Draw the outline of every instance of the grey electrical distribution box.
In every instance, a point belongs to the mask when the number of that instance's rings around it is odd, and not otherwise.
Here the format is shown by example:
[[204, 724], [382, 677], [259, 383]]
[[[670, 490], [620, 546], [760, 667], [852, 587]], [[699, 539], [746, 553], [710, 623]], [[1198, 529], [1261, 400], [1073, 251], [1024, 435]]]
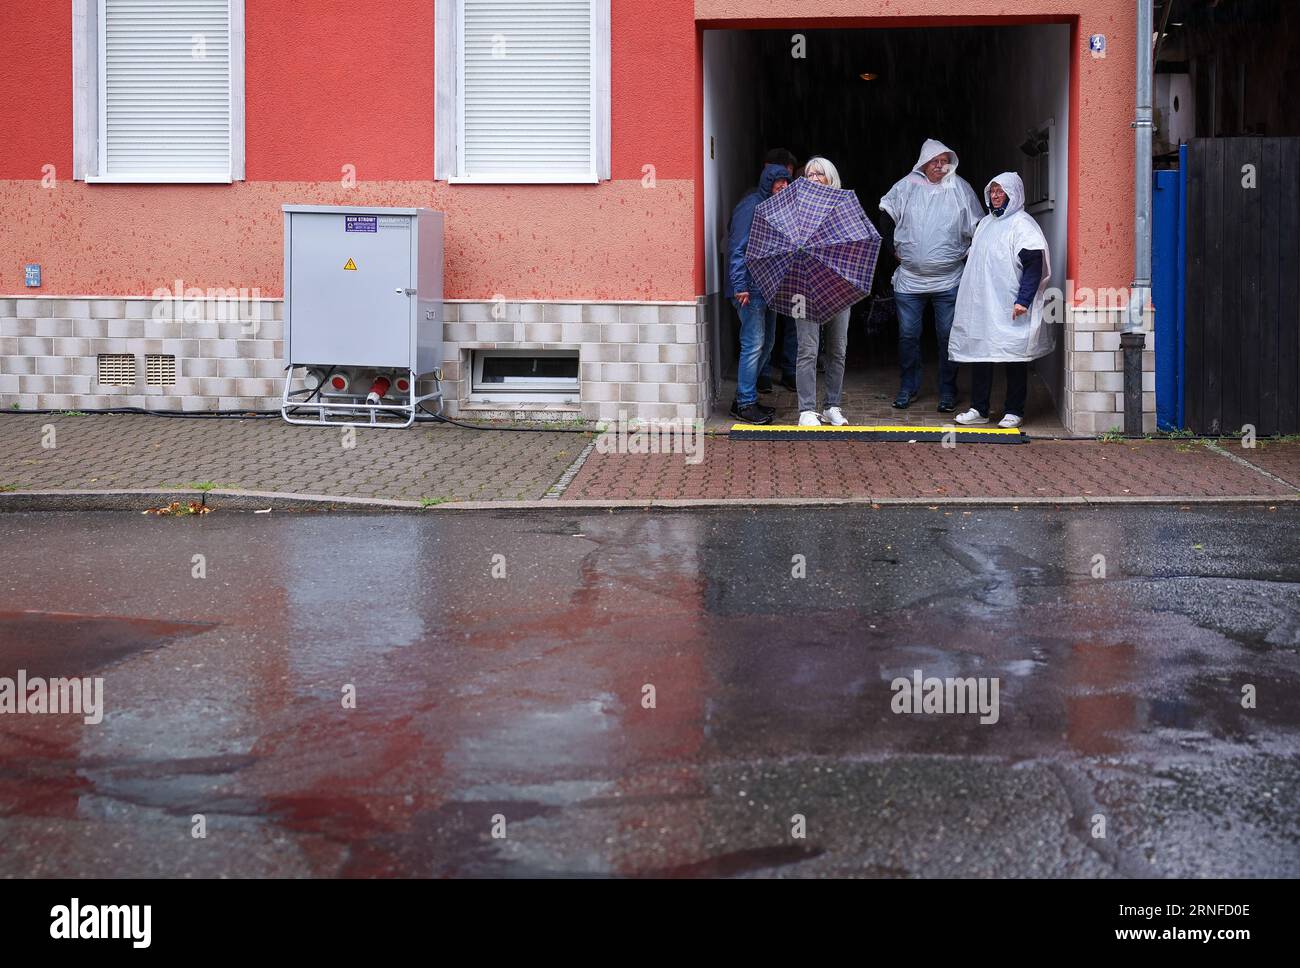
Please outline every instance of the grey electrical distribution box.
[[[302, 423], [340, 422], [327, 417], [361, 417], [378, 426], [395, 413], [412, 421], [417, 402], [441, 396], [440, 392], [416, 397], [415, 379], [440, 375], [443, 349], [443, 213], [421, 208], [399, 208], [284, 205], [284, 297], [286, 381], [283, 414], [288, 421]], [[307, 367], [307, 390], [289, 391], [294, 368]], [[317, 414], [314, 419], [300, 419], [304, 408]], [[372, 387], [367, 404], [359, 401], [368, 396], [363, 385]], [[313, 392], [305, 402], [299, 394]]]

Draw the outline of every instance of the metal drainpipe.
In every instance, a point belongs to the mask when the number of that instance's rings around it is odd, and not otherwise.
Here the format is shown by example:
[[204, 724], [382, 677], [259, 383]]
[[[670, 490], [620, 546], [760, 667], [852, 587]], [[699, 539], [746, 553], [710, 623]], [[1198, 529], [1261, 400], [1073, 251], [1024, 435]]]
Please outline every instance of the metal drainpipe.
[[1150, 298], [1151, 272], [1152, 141], [1153, 41], [1153, 0], [1137, 0], [1136, 90], [1135, 147], [1135, 276], [1131, 286], [1126, 320], [1123, 325], [1120, 342], [1124, 365], [1124, 428], [1126, 435], [1139, 436], [1143, 430], [1142, 357], [1145, 345], [1144, 310]]

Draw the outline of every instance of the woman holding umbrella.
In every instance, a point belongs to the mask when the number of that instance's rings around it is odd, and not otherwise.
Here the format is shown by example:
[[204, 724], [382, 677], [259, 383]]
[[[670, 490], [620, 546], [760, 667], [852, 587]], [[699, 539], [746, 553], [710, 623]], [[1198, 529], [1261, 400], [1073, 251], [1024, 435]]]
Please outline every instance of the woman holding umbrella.
[[827, 342], [825, 421], [840, 427], [848, 423], [840, 407], [850, 307], [870, 294], [880, 247], [880, 236], [867, 217], [854, 191], [842, 189], [838, 172], [828, 160], [817, 156], [806, 163], [804, 176], [757, 206], [745, 253], [745, 264], [768, 306], [796, 321], [799, 344], [796, 365], [796, 383], [800, 409], [799, 426], [818, 426], [816, 375], [818, 348], [823, 337]]
[[[842, 426], [848, 423], [840, 408], [848, 331], [851, 307], [846, 307], [827, 319], [819, 321], [804, 319], [797, 320], [798, 347], [796, 370], [796, 386], [800, 413], [798, 426], [819, 426], [822, 418], [831, 425]], [[804, 166], [804, 177], [811, 181], [837, 189], [843, 188], [838, 171], [829, 160], [822, 157], [813, 157]], [[817, 393], [816, 374], [820, 343], [824, 337], [826, 341], [825, 385], [826, 403], [820, 419], [816, 407]]]

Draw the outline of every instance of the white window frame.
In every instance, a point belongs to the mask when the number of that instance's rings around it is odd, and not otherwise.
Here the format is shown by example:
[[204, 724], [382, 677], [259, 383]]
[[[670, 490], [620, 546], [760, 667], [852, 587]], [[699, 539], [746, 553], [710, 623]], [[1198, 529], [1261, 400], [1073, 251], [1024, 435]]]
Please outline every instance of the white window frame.
[[473, 360], [471, 384], [471, 400], [534, 399], [576, 403], [580, 389], [580, 372], [572, 378], [556, 377], [516, 377], [505, 383], [489, 384], [483, 382], [484, 362], [490, 358], [551, 358], [570, 359], [580, 365], [579, 350], [479, 349], [473, 351]]
[[229, 40], [230, 60], [229, 87], [231, 126], [228, 172], [222, 173], [158, 173], [101, 174], [105, 169], [106, 121], [104, 84], [103, 0], [72, 0], [73, 50], [74, 179], [88, 183], [201, 184], [228, 184], [245, 179], [245, 0], [229, 0]]
[[542, 173], [466, 174], [464, 168], [462, 131], [464, 127], [462, 31], [464, 0], [439, 0], [435, 5], [435, 142], [434, 177], [452, 184], [591, 184], [611, 178], [610, 120], [611, 110], [610, 81], [611, 42], [610, 37], [610, 0], [591, 0], [591, 168], [586, 174], [560, 175]]

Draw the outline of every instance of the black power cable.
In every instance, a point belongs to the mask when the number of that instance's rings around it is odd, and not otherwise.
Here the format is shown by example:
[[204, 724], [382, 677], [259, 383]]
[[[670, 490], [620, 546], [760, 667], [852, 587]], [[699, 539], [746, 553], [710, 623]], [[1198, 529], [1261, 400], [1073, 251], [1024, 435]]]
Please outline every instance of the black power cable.
[[257, 410], [179, 411], [175, 410], [149, 409], [134, 407], [119, 407], [117, 408], [85, 409], [62, 408], [58, 409], [0, 409], [0, 414], [23, 415], [35, 414], [58, 415], [132, 415], [136, 414], [175, 418], [216, 419], [267, 419], [281, 417], [281, 411]]

